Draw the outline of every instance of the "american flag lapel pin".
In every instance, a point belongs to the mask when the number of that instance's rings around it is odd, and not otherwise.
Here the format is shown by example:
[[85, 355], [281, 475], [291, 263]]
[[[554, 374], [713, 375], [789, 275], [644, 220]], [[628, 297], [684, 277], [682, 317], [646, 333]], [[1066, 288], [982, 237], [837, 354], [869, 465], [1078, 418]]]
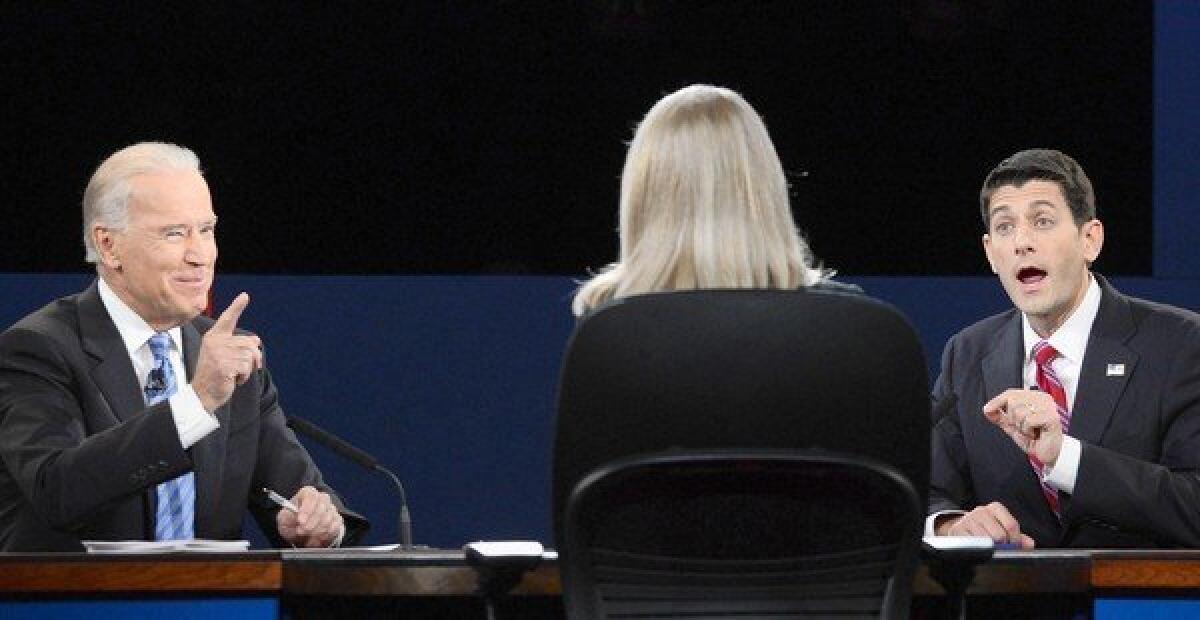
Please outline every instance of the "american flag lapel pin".
[[1106, 369], [1106, 376], [1124, 376], [1125, 372], [1125, 365], [1121, 363], [1108, 363]]

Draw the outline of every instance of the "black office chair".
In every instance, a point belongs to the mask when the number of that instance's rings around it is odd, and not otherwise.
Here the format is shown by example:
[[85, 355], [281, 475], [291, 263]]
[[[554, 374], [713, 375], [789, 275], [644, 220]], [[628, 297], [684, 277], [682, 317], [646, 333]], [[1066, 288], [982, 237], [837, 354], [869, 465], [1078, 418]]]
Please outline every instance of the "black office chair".
[[[826, 522], [826, 532], [809, 526], [854, 505], [891, 497], [900, 504], [876, 510], [907, 514], [902, 492], [886, 492], [866, 480], [890, 467], [911, 484], [918, 506], [924, 506], [928, 489], [930, 415], [926, 363], [916, 334], [906, 319], [890, 306], [861, 295], [818, 291], [719, 290], [650, 294], [619, 300], [580, 322], [568, 347], [561, 378], [554, 461], [553, 504], [556, 536], [562, 555], [566, 604], [580, 618], [606, 617], [609, 612], [578, 601], [587, 596], [573, 576], [586, 574], [590, 556], [566, 541], [565, 508], [570, 492], [592, 471], [633, 455], [703, 454], [731, 449], [746, 459], [784, 451], [792, 458], [861, 459], [869, 471], [849, 503], [814, 498], [804, 519], [778, 536], [779, 546], [764, 544], [776, 539], [745, 538], [735, 533], [757, 529], [747, 524], [721, 528], [729, 538], [687, 540], [698, 553], [689, 563], [724, 549], [744, 560], [756, 554], [800, 553], [802, 540], [817, 555], [837, 553], [825, 544], [845, 541], [847, 555], [865, 550], [862, 540]], [[888, 573], [902, 577], [887, 586], [885, 617], [904, 617], [909, 607], [910, 583], [899, 584], [915, 567], [916, 555], [898, 552]], [[747, 519], [736, 501], [697, 498], [714, 523]], [[676, 532], [670, 512], [660, 518], [648, 515], [628, 523], [648, 536]], [[873, 540], [872, 545], [894, 544], [905, 551], [919, 542], [919, 524], [908, 529], [905, 540]], [[843, 462], [839, 473], [826, 473], [827, 480], [842, 479], [850, 465]], [[781, 507], [798, 508], [794, 497], [780, 496]], [[573, 515], [591, 519], [588, 502]], [[623, 540], [654, 543], [640, 535]], [[684, 544], [662, 545], [664, 550], [684, 548]], [[677, 504], [692, 495], [672, 496]], [[765, 510], [760, 523], [771, 523]], [[697, 494], [703, 485], [687, 487]], [[682, 528], [679, 535], [700, 530]]]
[[569, 618], [688, 618], [906, 617], [911, 597], [911, 586], [917, 561], [923, 510], [912, 485], [892, 468], [853, 457], [818, 452], [717, 452], [650, 455], [626, 459], [604, 466], [582, 480], [568, 501], [563, 552], [564, 599]]

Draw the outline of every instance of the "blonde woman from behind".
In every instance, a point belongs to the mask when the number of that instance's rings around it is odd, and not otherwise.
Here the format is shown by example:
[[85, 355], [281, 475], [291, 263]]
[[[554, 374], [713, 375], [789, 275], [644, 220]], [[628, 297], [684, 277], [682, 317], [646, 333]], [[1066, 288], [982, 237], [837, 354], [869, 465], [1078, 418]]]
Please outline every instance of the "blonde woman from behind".
[[857, 293], [859, 288], [830, 281], [831, 272], [820, 268], [796, 228], [789, 205], [788, 188], [782, 166], [761, 118], [741, 96], [726, 88], [694, 84], [658, 100], [638, 126], [627, 154], [621, 181], [619, 224], [620, 257], [582, 285], [572, 304], [573, 314], [582, 316], [610, 300], [645, 293], [676, 290], [738, 288], [793, 289], [816, 286]]

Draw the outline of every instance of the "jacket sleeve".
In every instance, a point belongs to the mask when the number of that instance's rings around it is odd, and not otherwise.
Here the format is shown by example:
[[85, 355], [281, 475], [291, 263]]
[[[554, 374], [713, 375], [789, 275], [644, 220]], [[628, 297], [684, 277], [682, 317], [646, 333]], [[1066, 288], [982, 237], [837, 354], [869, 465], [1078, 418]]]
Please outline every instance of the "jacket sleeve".
[[[268, 371], [261, 371], [262, 387], [259, 396], [260, 427], [259, 444], [252, 493], [265, 486], [277, 490], [289, 498], [304, 486], [311, 486], [329, 495], [341, 514], [346, 528], [341, 546], [351, 546], [361, 540], [369, 529], [369, 522], [359, 514], [348, 509], [335, 491], [325, 482], [321, 473], [304, 447], [300, 444], [292, 430], [286, 426], [286, 418], [279, 404], [278, 394]], [[251, 508], [260, 528], [276, 546], [287, 546], [278, 533], [275, 518], [278, 507], [250, 500]]]
[[931, 472], [928, 514], [949, 510], [968, 510], [974, 507], [975, 502], [966, 450], [961, 428], [953, 375], [955, 351], [957, 338], [953, 338], [947, 343], [942, 356], [941, 369], [932, 394], [933, 427], [931, 441]]
[[[72, 355], [55, 339], [34, 329], [13, 328], [0, 335], [0, 457], [7, 474], [24, 498], [50, 527], [60, 530], [79, 530], [114, 503], [191, 469], [191, 462], [181, 445], [167, 402], [126, 417], [124, 423], [102, 403], [85, 412], [81, 399], [86, 392], [78, 377], [88, 369], [80, 351]], [[19, 501], [9, 495], [7, 501]]]

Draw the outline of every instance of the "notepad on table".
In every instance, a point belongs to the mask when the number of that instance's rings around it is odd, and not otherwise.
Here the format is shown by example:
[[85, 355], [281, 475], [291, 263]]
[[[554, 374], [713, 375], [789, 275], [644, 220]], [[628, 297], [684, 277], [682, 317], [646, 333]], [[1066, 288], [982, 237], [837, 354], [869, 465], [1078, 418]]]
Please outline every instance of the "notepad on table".
[[87, 553], [106, 553], [110, 554], [127, 553], [159, 553], [192, 552], [204, 553], [217, 552], [243, 552], [249, 550], [249, 541], [243, 540], [183, 539], [185, 540], [155, 541], [133, 540], [111, 541], [82, 541]]

